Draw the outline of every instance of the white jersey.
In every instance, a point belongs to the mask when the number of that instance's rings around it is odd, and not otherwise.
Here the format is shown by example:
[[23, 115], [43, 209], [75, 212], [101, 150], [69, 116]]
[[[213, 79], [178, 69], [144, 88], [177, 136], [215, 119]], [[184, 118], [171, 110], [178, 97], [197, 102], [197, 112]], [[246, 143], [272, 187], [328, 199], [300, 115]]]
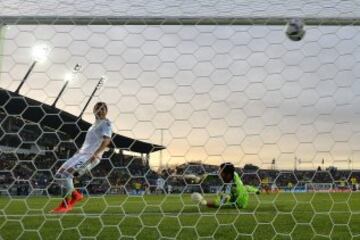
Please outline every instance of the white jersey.
[[164, 189], [165, 184], [165, 180], [164, 179], [160, 177], [161, 178], [158, 178], [156, 183], [157, 185], [157, 189]]
[[[93, 155], [95, 151], [99, 148], [102, 142], [104, 137], [106, 137], [111, 138], [112, 132], [111, 123], [110, 121], [106, 119], [101, 119], [103, 120], [96, 120], [94, 124], [89, 128], [86, 135], [85, 140], [80, 150], [79, 151], [80, 154]], [[102, 156], [103, 152], [101, 152], [99, 156], [100, 157]]]

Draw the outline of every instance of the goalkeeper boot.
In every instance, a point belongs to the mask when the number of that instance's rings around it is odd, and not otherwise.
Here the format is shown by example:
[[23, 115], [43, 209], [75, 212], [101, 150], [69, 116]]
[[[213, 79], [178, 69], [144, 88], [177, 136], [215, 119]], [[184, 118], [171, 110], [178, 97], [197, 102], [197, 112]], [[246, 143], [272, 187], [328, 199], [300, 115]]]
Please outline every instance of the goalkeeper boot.
[[83, 194], [76, 190], [72, 192], [72, 197], [69, 204], [72, 206], [74, 206], [77, 202], [81, 201], [84, 197]]
[[69, 199], [65, 199], [63, 200], [62, 200], [60, 204], [59, 203], [58, 207], [55, 208], [51, 211], [54, 213], [65, 213], [71, 210], [72, 210], [72, 206], [70, 205], [70, 201]]

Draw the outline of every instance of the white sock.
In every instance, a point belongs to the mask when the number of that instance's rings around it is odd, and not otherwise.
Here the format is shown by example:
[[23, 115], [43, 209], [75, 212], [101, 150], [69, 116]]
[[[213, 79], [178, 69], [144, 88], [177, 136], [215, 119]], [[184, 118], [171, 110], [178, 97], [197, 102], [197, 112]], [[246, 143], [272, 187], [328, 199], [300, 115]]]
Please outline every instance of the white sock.
[[73, 179], [71, 177], [67, 177], [65, 180], [65, 187], [64, 185], [67, 194], [71, 194], [74, 190], [74, 188]]
[[74, 191], [73, 176], [69, 174], [62, 172], [64, 173], [60, 173], [56, 174], [55, 178], [58, 183], [59, 183], [61, 187], [65, 189], [65, 196]]

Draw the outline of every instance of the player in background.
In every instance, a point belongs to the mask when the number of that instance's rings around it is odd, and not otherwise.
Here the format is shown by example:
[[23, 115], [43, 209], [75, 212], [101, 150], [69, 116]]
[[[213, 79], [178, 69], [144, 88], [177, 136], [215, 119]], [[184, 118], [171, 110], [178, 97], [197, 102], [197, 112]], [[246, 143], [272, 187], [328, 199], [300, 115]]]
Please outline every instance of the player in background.
[[64, 213], [70, 211], [77, 202], [83, 199], [83, 194], [82, 194], [74, 188], [73, 178], [82, 175], [87, 171], [89, 171], [100, 163], [100, 161], [105, 150], [110, 143], [112, 132], [111, 123], [106, 117], [108, 110], [106, 103], [102, 102], [99, 102], [94, 105], [93, 111], [96, 121], [88, 130], [83, 144], [80, 150], [72, 157], [65, 162], [58, 170], [55, 176], [55, 179], [65, 191], [65, 195], [59, 206], [53, 209], [52, 212], [59, 213]]
[[[271, 185], [271, 190], [270, 191], [274, 193], [277, 193], [279, 190], [275, 182], [274, 181]], [[265, 192], [268, 194], [269, 194], [269, 191]]]
[[165, 180], [161, 177], [159, 176], [156, 181], [156, 186], [155, 193], [158, 194], [164, 193], [165, 189]]
[[358, 185], [357, 178], [354, 176], [352, 176], [350, 180], [351, 181], [351, 185], [352, 191], [356, 191], [357, 189], [357, 183]]
[[293, 184], [290, 180], [287, 185], [287, 191], [291, 191], [290, 192], [293, 190]]
[[170, 194], [172, 193], [173, 189], [172, 185], [168, 184], [167, 187], [167, 193]]
[[137, 195], [141, 195], [142, 186], [142, 182], [141, 184], [140, 180], [136, 181], [133, 183], [134, 190], [134, 193]]
[[266, 177], [261, 180], [261, 185], [260, 185], [262, 190], [266, 192], [268, 194], [273, 190], [270, 187], [270, 182], [269, 177]]
[[347, 183], [345, 178], [341, 178], [343, 179], [340, 179], [338, 189], [342, 192], [347, 191], [345, 190], [349, 190], [348, 189]]
[[253, 193], [260, 194], [260, 192], [258, 188], [248, 185], [243, 184], [240, 177], [236, 171], [234, 165], [230, 163], [224, 163], [220, 165], [219, 174], [222, 179], [224, 183], [222, 190], [215, 199], [211, 200], [207, 200], [199, 193], [193, 193], [191, 197], [193, 201], [202, 205], [209, 207], [216, 208], [228, 205], [229, 206], [236, 206], [240, 208], [246, 208], [248, 204], [249, 193]]

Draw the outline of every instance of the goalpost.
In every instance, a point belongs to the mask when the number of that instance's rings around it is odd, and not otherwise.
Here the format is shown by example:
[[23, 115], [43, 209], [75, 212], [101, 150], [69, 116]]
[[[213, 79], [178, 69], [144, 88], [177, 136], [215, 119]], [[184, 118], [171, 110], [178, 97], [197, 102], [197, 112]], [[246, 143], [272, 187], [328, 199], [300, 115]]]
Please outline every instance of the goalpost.
[[[0, 239], [66, 239], [70, 238], [111, 239], [299, 239], [303, 236], [307, 239], [349, 239], [360, 234], [356, 227], [359, 195], [349, 187], [360, 181], [360, 126], [358, 106], [360, 102], [360, 12], [360, 5], [354, 1], [310, 1], [300, 2], [271, 0], [266, 2], [240, 1], [148, 1], [76, 1], [25, 2], [14, 0], [10, 3], [1, 3], [0, 20], [2, 26], [0, 60]], [[60, 164], [77, 151], [80, 134], [86, 132], [78, 120], [71, 123], [79, 134], [71, 138], [59, 130], [71, 124], [46, 104], [66, 112], [89, 123], [94, 123], [91, 105], [97, 101], [107, 102], [114, 132], [129, 142], [128, 147], [111, 149], [96, 169], [76, 181], [75, 186], [87, 193], [86, 199], [71, 212], [59, 216], [48, 213], [60, 200], [60, 191], [51, 181]], [[237, 166], [244, 183], [260, 187], [264, 180], [282, 190], [250, 196], [249, 205], [246, 209], [206, 209], [191, 202], [190, 192], [197, 191], [212, 199], [223, 185], [217, 174], [217, 165], [229, 161]], [[295, 17], [304, 20], [306, 33], [302, 41], [294, 42], [286, 37], [284, 30], [288, 20]], [[31, 52], [37, 43], [49, 46], [49, 58], [43, 64], [32, 59]], [[25, 100], [25, 107], [10, 105], [10, 99], [18, 99], [22, 96], [38, 101], [40, 106]], [[44, 128], [45, 117], [29, 122], [29, 116], [40, 113], [49, 118], [52, 125]], [[82, 66], [70, 80], [66, 76], [74, 71], [75, 66]], [[198, 182], [192, 180], [205, 173], [210, 176]], [[22, 80], [24, 84], [17, 95], [12, 95]], [[143, 152], [134, 147], [141, 142], [145, 143]], [[259, 168], [246, 170], [245, 166], [250, 164]], [[38, 113], [28, 112], [38, 107]], [[105, 80], [99, 87], [99, 79]]]

